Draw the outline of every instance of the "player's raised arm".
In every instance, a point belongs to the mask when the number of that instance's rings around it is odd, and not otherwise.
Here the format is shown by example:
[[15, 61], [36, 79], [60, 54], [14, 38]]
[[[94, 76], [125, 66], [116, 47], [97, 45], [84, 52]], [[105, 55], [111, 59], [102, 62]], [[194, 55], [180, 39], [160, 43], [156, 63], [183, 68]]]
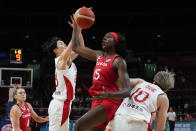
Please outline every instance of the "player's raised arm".
[[74, 51], [80, 55], [81, 56], [87, 59], [94, 61], [96, 61], [99, 55], [100, 56], [102, 53], [102, 51], [99, 51], [91, 49], [87, 47], [81, 46], [80, 41], [79, 32], [79, 28], [76, 23], [74, 19], [72, 18], [74, 17], [71, 17], [73, 25], [72, 41], [73, 45], [73, 51]]
[[67, 49], [64, 49], [62, 53], [61, 52], [60, 57], [57, 64], [57, 68], [63, 70], [61, 69], [65, 69], [70, 65], [67, 63], [71, 63], [69, 62], [71, 58], [72, 46], [72, 42], [70, 42], [66, 48]]
[[[83, 46], [84, 46], [84, 41], [82, 33], [82, 30], [83, 29], [79, 28], [79, 33], [80, 45]], [[74, 61], [74, 60], [78, 55], [78, 53], [77, 53], [73, 51], [72, 50], [71, 56], [71, 60]], [[72, 23], [68, 21], [69, 25], [73, 28], [73, 24]], [[71, 42], [72, 42], [72, 41], [71, 40]]]

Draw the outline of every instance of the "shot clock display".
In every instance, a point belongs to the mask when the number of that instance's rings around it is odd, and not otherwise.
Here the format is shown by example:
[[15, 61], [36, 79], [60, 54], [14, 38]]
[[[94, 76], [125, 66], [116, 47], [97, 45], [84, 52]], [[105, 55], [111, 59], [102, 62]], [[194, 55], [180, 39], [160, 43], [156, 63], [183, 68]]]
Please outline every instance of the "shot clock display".
[[21, 64], [22, 62], [22, 49], [11, 48], [10, 51], [10, 63]]

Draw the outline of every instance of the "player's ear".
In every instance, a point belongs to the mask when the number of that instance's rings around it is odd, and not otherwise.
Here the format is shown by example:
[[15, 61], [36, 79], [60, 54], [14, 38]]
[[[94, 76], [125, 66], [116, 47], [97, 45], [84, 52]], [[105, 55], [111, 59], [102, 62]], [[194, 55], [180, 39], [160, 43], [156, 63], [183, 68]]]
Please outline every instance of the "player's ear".
[[17, 99], [17, 97], [18, 96], [14, 95], [14, 99]]
[[56, 55], [58, 51], [56, 47], [54, 50], [53, 48], [53, 51]]

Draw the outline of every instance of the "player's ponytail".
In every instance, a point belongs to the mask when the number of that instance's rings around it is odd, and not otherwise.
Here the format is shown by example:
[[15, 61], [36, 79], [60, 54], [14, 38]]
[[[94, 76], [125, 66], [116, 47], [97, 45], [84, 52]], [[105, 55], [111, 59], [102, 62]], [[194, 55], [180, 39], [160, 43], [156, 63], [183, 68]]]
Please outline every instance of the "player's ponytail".
[[127, 44], [127, 43], [125, 35], [124, 35], [120, 33], [116, 33], [118, 38], [118, 42], [119, 43], [115, 44], [115, 49], [117, 54], [119, 54], [124, 60], [127, 54], [127, 46], [126, 48]]

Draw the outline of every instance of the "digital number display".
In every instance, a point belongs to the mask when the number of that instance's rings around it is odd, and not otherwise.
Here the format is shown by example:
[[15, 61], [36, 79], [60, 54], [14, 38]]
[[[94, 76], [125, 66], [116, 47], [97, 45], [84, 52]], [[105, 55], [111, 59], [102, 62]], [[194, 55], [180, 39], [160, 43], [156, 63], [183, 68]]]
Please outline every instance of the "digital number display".
[[21, 64], [22, 62], [22, 49], [18, 49], [12, 48], [10, 50], [10, 63], [12, 63]]

